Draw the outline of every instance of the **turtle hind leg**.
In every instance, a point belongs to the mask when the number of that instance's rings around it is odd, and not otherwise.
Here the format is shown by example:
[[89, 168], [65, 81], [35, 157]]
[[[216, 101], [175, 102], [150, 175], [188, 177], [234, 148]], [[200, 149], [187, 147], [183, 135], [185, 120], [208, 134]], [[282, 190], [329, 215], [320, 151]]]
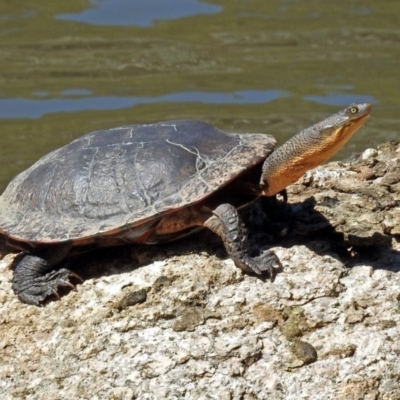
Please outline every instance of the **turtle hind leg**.
[[59, 299], [58, 290], [59, 287], [66, 287], [75, 288], [68, 280], [72, 277], [80, 278], [74, 273], [65, 268], [59, 269], [53, 269], [54, 265], [63, 259], [71, 247], [70, 246], [57, 247], [52, 255], [50, 251], [43, 252], [48, 257], [26, 254], [15, 265], [12, 283], [12, 288], [14, 292], [22, 302], [34, 305], [38, 305], [50, 295], [56, 295]]
[[227, 253], [233, 260], [236, 266], [249, 273], [253, 273], [260, 275], [264, 273], [268, 273], [272, 281], [275, 275], [275, 267], [281, 267], [280, 261], [272, 251], [267, 251], [256, 257], [252, 257], [249, 250], [247, 242], [247, 231], [243, 224], [235, 207], [229, 204], [222, 204], [213, 211], [214, 215], [207, 220], [204, 225], [215, 233], [221, 237], [225, 246]]

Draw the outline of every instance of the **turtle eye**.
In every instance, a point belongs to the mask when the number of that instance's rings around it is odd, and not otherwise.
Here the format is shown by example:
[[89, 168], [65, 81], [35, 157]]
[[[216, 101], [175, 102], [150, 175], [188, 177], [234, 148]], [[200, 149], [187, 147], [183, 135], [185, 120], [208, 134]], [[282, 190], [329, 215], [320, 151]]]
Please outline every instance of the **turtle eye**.
[[359, 109], [358, 111], [358, 107], [355, 106], [351, 106], [349, 109], [350, 114], [354, 114], [358, 113]]

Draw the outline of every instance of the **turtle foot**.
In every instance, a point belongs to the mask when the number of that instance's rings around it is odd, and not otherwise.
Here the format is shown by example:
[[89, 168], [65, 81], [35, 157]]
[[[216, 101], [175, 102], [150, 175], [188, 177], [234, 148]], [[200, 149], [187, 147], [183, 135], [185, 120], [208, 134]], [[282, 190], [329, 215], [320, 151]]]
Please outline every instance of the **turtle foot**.
[[279, 259], [274, 252], [270, 251], [266, 251], [260, 255], [256, 257], [250, 258], [246, 258], [244, 264], [248, 268], [244, 269], [243, 267], [243, 263], [239, 266], [247, 272], [254, 273], [258, 275], [263, 275], [266, 273], [268, 274], [271, 281], [274, 281], [276, 268], [280, 268], [281, 264]]
[[56, 270], [51, 270], [45, 273], [51, 268], [46, 260], [35, 256], [26, 255], [18, 264], [14, 271], [12, 286], [14, 292], [23, 303], [34, 305], [38, 305], [48, 297], [54, 295], [58, 298], [60, 298], [58, 291], [59, 287], [65, 287], [75, 289], [75, 286], [70, 282], [70, 278], [74, 277], [81, 281], [83, 280], [76, 274], [69, 270], [64, 268]]
[[248, 273], [253, 273], [258, 275], [269, 274], [271, 280], [273, 280], [275, 275], [275, 266], [281, 267], [280, 259], [271, 251], [267, 251], [257, 257], [253, 257], [250, 253], [247, 241], [247, 231], [241, 220], [236, 208], [229, 204], [222, 204], [213, 211], [214, 215], [205, 222], [205, 226], [220, 236], [224, 243], [227, 253], [233, 260], [236, 266]]

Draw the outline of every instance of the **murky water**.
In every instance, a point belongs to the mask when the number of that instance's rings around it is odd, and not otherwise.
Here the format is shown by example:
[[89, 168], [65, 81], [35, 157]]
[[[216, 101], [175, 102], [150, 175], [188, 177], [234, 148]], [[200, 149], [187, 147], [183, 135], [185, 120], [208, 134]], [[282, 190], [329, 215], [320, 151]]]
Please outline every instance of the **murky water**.
[[0, 192], [14, 175], [27, 167], [46, 153], [89, 131], [131, 123], [144, 123], [170, 119], [197, 118], [231, 131], [273, 133], [281, 143], [302, 128], [353, 102], [368, 101], [374, 103], [372, 116], [366, 125], [336, 158], [341, 158], [386, 140], [398, 140], [400, 136], [400, 67], [400, 3], [392, 0], [337, 1], [307, 0], [217, 0], [213, 1], [185, 0], [70, 0], [66, 2], [21, 0], [0, 3]]

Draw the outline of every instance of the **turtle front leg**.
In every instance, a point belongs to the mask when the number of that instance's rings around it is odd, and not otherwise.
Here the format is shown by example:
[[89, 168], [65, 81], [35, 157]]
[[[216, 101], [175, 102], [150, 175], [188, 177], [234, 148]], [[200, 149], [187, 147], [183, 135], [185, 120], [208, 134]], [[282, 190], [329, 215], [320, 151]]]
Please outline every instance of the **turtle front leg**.
[[14, 269], [12, 284], [12, 288], [14, 292], [23, 303], [34, 305], [38, 305], [50, 295], [56, 295], [59, 299], [58, 290], [59, 287], [66, 287], [75, 288], [68, 280], [72, 277], [76, 277], [80, 279], [79, 276], [65, 268], [54, 270], [53, 267], [65, 257], [70, 249], [71, 245], [64, 245], [55, 247], [51, 246], [47, 251], [42, 254], [36, 255], [24, 254]]
[[267, 251], [256, 257], [252, 257], [249, 250], [247, 240], [247, 231], [243, 224], [235, 207], [229, 204], [222, 204], [213, 211], [214, 215], [204, 222], [204, 226], [220, 236], [225, 246], [227, 253], [233, 260], [236, 266], [249, 273], [253, 273], [260, 275], [267, 272], [272, 280], [274, 279], [275, 271], [274, 267], [281, 265], [279, 260], [275, 254], [271, 251]]

